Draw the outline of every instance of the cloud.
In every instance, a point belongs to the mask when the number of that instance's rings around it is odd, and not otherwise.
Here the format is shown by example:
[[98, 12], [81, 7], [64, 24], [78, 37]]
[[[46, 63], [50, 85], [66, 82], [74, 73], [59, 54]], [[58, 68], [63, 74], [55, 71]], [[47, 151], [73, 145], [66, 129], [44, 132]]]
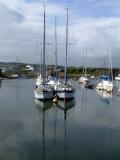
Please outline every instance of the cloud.
[[[4, 0], [4, 2], [0, 0], [0, 52], [1, 60], [6, 60], [19, 58], [20, 61], [34, 63], [39, 61], [40, 50], [41, 46], [39, 44], [39, 50], [37, 53], [37, 44], [42, 43], [43, 31], [43, 4], [38, 1], [33, 1], [29, 2], [22, 0]], [[108, 55], [108, 46], [111, 46], [112, 54], [113, 58], [118, 57], [119, 53], [120, 35], [120, 28], [119, 30], [120, 23], [120, 19], [118, 16], [104, 17], [105, 16], [97, 17], [90, 16], [86, 17], [76, 16], [74, 8], [69, 11], [69, 49], [68, 58], [69, 60], [68, 65], [76, 65], [81, 66], [82, 60], [83, 48], [88, 48], [88, 65], [98, 65], [98, 60], [99, 58], [103, 59], [104, 55]], [[57, 22], [58, 44], [58, 63], [64, 65], [64, 60], [60, 57], [65, 57], [65, 34], [66, 16], [66, 12], [65, 10], [66, 4], [61, 3], [52, 3], [48, 2], [46, 9], [46, 15], [47, 13], [46, 22], [46, 36], [47, 42], [52, 42], [52, 45], [46, 45], [47, 57], [47, 63], [54, 63], [54, 18], [57, 14]], [[94, 0], [87, 0], [87, 2], [96, 4], [98, 2]], [[98, 4], [105, 6], [108, 1], [104, 4], [102, 0]], [[112, 6], [112, 0], [108, 4]], [[99, 65], [102, 65], [102, 59], [99, 63]], [[92, 58], [95, 61], [91, 62]], [[87, 7], [90, 8], [89, 4]]]
[[17, 22], [21, 22], [23, 18], [19, 13], [9, 9], [6, 5], [2, 4], [0, 4], [0, 21], [1, 25], [3, 23], [9, 23], [17, 21]]

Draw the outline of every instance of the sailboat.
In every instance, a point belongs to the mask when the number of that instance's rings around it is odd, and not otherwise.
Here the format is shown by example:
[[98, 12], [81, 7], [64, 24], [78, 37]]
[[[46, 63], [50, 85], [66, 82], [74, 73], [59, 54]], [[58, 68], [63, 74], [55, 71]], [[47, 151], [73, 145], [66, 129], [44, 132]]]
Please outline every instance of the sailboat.
[[[115, 76], [115, 82], [117, 82], [120, 87], [120, 69], [118, 70], [118, 74], [119, 75]], [[119, 58], [120, 60], [120, 57]], [[119, 61], [119, 63], [120, 63], [120, 62]], [[119, 69], [119, 66], [118, 67]]]
[[120, 74], [117, 74], [119, 75], [115, 77], [115, 81], [120, 82]]
[[42, 74], [43, 82], [42, 83], [38, 85], [38, 87], [34, 90], [35, 98], [43, 101], [52, 99], [53, 97], [53, 91], [50, 85], [46, 84], [45, 79], [45, 41], [46, 37], [45, 30], [45, 3], [44, 6], [44, 25], [43, 40], [43, 61], [42, 70]]
[[[96, 89], [101, 90], [107, 91], [108, 92], [112, 92], [113, 90], [113, 82], [112, 67], [112, 63], [111, 52], [111, 48], [109, 51], [109, 66], [110, 64], [109, 69], [109, 75], [101, 75], [100, 78], [100, 82], [97, 84]], [[111, 73], [111, 77], [110, 75]]]
[[120, 70], [118, 76], [115, 77], [115, 85], [117, 89], [117, 95], [120, 96]]
[[[87, 68], [86, 63], [86, 61], [84, 64], [84, 49], [83, 51], [83, 77], [82, 75], [79, 79], [79, 83], [81, 83], [85, 85], [88, 80], [86, 73]], [[87, 47], [86, 49], [86, 55], [87, 53]]]
[[67, 61], [68, 47], [68, 7], [67, 10], [67, 18], [66, 33], [66, 52], [65, 67], [65, 74], [64, 83], [62, 83], [54, 88], [54, 90], [58, 96], [60, 98], [58, 99], [67, 100], [75, 98], [74, 97], [74, 89], [70, 82], [68, 82], [67, 77]]

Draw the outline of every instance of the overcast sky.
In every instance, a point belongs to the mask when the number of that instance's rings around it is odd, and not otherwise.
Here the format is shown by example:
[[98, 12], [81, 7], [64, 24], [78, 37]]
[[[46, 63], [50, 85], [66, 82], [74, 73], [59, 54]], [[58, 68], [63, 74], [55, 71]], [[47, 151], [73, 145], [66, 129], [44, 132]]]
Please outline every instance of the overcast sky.
[[[74, 65], [81, 66], [82, 62], [83, 50], [87, 47], [87, 65], [98, 66], [104, 66], [104, 57], [108, 58], [109, 52], [111, 49], [113, 64], [120, 67], [120, 0], [46, 0], [46, 39], [47, 43], [48, 42], [52, 44], [46, 46], [46, 59], [47, 63], [54, 63], [54, 26], [55, 16], [57, 16], [57, 27], [58, 49], [58, 65], [64, 65], [65, 49], [65, 34], [66, 16], [66, 12], [65, 8], [68, 7], [69, 9], [69, 40], [68, 61], [69, 65]], [[40, 51], [42, 46], [43, 24], [43, 4], [41, 0], [0, 0], [0, 61], [17, 61], [29, 63], [39, 63], [40, 59]]]

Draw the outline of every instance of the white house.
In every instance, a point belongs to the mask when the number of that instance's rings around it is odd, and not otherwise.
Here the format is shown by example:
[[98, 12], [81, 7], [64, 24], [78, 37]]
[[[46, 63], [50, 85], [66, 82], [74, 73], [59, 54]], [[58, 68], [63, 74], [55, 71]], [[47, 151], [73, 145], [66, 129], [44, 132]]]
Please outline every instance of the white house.
[[32, 66], [28, 65], [26, 65], [26, 69], [25, 70], [29, 71], [33, 71], [34, 69]]

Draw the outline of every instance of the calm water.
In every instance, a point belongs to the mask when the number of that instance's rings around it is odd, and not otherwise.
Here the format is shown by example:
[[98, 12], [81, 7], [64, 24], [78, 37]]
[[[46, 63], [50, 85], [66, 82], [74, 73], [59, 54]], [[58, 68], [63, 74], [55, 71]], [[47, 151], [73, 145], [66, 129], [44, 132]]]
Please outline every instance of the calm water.
[[[54, 105], [51, 103], [45, 103], [43, 111], [43, 104], [40, 104], [39, 101], [35, 101], [33, 92], [34, 88], [34, 80], [7, 80], [5, 81], [1, 81], [0, 86], [0, 160], [67, 160], [72, 160], [76, 159], [87, 160], [113, 160], [120, 159], [120, 102], [117, 96], [113, 96], [113, 98], [108, 99], [98, 95], [95, 90], [85, 89], [76, 82], [73, 83], [76, 89], [76, 97], [75, 101], [71, 101], [66, 104], [60, 101], [58, 105]], [[65, 104], [66, 106], [66, 110], [64, 110]]]

